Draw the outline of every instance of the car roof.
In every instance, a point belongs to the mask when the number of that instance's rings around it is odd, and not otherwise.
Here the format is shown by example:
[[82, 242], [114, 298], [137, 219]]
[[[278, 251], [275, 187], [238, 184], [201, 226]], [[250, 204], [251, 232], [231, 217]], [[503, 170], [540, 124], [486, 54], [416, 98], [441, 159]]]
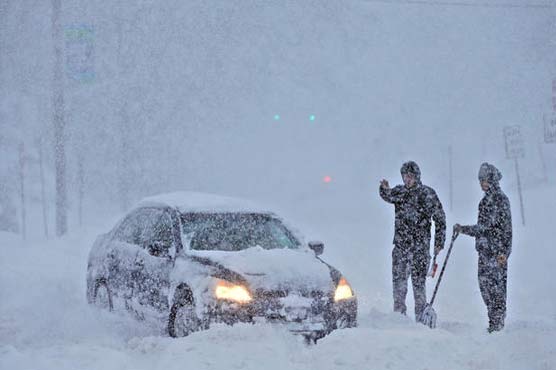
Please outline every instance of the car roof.
[[250, 201], [238, 198], [231, 197], [207, 193], [183, 191], [179, 192], [165, 193], [145, 198], [138, 204], [138, 208], [143, 207], [169, 207], [175, 209], [181, 213], [206, 213], [225, 213], [229, 212], [240, 213], [254, 213], [275, 214], [270, 209], [264, 208]]

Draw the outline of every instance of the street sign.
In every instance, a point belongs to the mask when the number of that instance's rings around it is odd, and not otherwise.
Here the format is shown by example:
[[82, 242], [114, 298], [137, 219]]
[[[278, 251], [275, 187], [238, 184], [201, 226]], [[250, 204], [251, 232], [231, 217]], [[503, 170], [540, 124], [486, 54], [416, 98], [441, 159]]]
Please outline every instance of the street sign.
[[517, 126], [508, 126], [504, 127], [504, 138], [506, 142], [506, 158], [514, 160], [515, 166], [515, 173], [517, 177], [517, 191], [519, 194], [519, 207], [521, 211], [521, 222], [525, 227], [525, 212], [523, 209], [523, 195], [521, 191], [521, 179], [519, 175], [519, 168], [518, 159], [525, 157], [525, 150], [523, 141], [523, 137], [521, 134], [521, 127], [516, 125]]
[[524, 157], [524, 143], [520, 128], [520, 126], [517, 125], [513, 126], [508, 126], [504, 127], [504, 131], [506, 155], [507, 159], [513, 159], [515, 164], [518, 191], [519, 195], [522, 224], [525, 225], [525, 221], [523, 201], [521, 186], [519, 167], [518, 163], [518, 159]]
[[544, 123], [545, 124], [544, 131], [544, 137], [545, 143], [556, 143], [556, 113], [553, 113], [551, 117], [545, 118]]
[[66, 60], [67, 75], [71, 79], [78, 82], [89, 83], [93, 81], [95, 77], [94, 64], [94, 28], [90, 25], [74, 25], [66, 27], [65, 32]]
[[513, 159], [522, 158], [525, 156], [524, 143], [520, 128], [521, 127], [516, 125], [514, 126], [508, 126], [504, 128], [505, 145], [506, 153], [506, 157], [509, 159]]

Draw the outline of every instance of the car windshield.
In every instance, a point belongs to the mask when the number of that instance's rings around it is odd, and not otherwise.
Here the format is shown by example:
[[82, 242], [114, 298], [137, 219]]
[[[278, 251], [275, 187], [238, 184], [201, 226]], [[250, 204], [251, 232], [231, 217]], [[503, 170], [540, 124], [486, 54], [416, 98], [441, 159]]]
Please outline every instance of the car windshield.
[[253, 213], [188, 213], [181, 216], [183, 232], [189, 242], [190, 249], [199, 250], [236, 251], [258, 246], [265, 249], [295, 249], [301, 246], [299, 242], [279, 220], [269, 215]]

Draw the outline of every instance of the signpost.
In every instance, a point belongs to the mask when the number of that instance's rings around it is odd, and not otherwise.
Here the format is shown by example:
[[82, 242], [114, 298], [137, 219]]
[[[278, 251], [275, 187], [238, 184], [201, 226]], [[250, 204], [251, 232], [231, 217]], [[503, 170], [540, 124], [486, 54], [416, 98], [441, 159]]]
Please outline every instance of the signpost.
[[544, 137], [545, 143], [556, 143], [556, 77], [552, 81], [552, 114], [549, 118], [544, 117]]
[[506, 154], [506, 158], [514, 160], [517, 178], [517, 184], [520, 203], [520, 209], [521, 213], [522, 223], [525, 227], [525, 221], [523, 201], [522, 193], [519, 170], [518, 159], [525, 157], [524, 143], [520, 127], [521, 126], [508, 126], [504, 128], [505, 146]]
[[556, 143], [556, 111], [554, 111], [551, 117], [545, 118], [544, 123], [544, 139], [545, 143]]
[[552, 109], [556, 114], [556, 78], [553, 78], [552, 83]]

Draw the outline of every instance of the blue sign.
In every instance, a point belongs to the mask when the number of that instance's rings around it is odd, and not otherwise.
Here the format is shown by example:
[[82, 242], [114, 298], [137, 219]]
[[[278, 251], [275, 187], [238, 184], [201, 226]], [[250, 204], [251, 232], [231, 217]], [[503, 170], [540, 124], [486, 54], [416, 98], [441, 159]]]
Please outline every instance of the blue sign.
[[65, 32], [66, 66], [66, 68], [68, 78], [75, 81], [85, 83], [89, 83], [93, 82], [95, 78], [94, 63], [94, 28], [90, 25], [74, 25], [66, 27]]

